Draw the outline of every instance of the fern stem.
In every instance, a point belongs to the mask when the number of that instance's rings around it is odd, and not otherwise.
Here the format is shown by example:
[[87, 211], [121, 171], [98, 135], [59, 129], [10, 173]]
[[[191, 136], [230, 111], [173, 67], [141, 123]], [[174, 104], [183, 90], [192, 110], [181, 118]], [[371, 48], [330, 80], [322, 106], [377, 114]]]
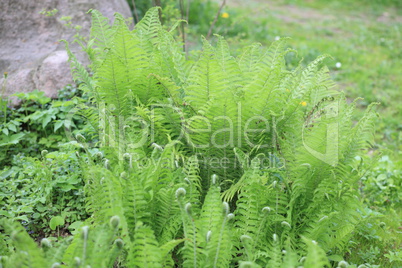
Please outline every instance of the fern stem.
[[193, 258], [193, 267], [196, 268], [197, 266], [196, 249], [196, 229], [194, 221], [190, 216], [190, 220], [192, 224], [193, 230], [193, 255], [194, 253]]
[[217, 266], [218, 259], [219, 255], [220, 248], [225, 226], [227, 221], [227, 215], [225, 215], [222, 224], [219, 236], [218, 243], [214, 260], [214, 264], [213, 267], [216, 268]]
[[[187, 239], [189, 237], [186, 219], [187, 219], [191, 222], [193, 230], [193, 235], [192, 239], [193, 245], [193, 267], [195, 268], [197, 267], [196, 248], [196, 229], [194, 221], [190, 213], [191, 213], [190, 210], [186, 211], [186, 209], [183, 205], [182, 200], [183, 196], [186, 194], [184, 189], [183, 188], [179, 188], [176, 192], [176, 197], [178, 200], [179, 207], [181, 211], [183, 226], [184, 235]], [[180, 192], [178, 191], [181, 190]]]
[[83, 250], [82, 261], [84, 265], [85, 263], [86, 258], [87, 242], [88, 236], [89, 226], [85, 226], [82, 228], [83, 232]]
[[252, 238], [250, 236], [246, 235], [242, 235], [240, 238], [240, 239], [243, 244], [244, 248], [248, 261], [251, 261], [253, 259], [251, 253], [251, 252], [247, 243], [247, 240], [252, 240]]
[[263, 218], [260, 224], [257, 232], [256, 235], [252, 248], [253, 249], [255, 249], [257, 246], [257, 242], [258, 242], [260, 238], [260, 234], [262, 233], [262, 230], [266, 222], [267, 218], [267, 214], [263, 212], [264, 214]]
[[[188, 217], [190, 222], [191, 222], [193, 230], [193, 235], [192, 239], [193, 245], [193, 267], [195, 268], [197, 267], [196, 248], [196, 229], [195, 224], [193, 219], [189, 214]], [[190, 236], [188, 234], [187, 223], [186, 225], [185, 215], [187, 214], [184, 208], [181, 203], [180, 201], [179, 204], [179, 205], [182, 212], [183, 227], [185, 236], [186, 237]]]

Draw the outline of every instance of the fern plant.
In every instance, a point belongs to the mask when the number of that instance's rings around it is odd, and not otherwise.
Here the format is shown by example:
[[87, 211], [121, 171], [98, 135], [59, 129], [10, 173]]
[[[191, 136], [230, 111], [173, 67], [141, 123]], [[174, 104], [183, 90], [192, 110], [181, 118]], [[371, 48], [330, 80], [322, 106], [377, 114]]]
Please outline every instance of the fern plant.
[[[355, 156], [361, 154], [372, 137], [372, 127], [376, 115], [371, 105], [357, 124], [351, 120], [355, 104], [348, 104], [343, 94], [337, 91], [323, 62], [327, 56], [320, 56], [305, 67], [301, 65], [292, 70], [286, 68], [285, 55], [293, 50], [287, 48], [286, 39], [277, 40], [265, 51], [257, 44], [246, 47], [238, 57], [231, 56], [227, 41], [218, 35], [215, 47], [203, 38], [203, 47], [197, 58], [187, 59], [173, 31], [164, 31], [159, 21], [158, 8], [153, 8], [131, 32], [120, 15], [116, 14], [113, 26], [96, 10], [91, 11], [93, 22], [89, 41], [81, 44], [91, 62], [89, 72], [68, 49], [73, 77], [81, 82], [81, 89], [91, 97], [91, 104], [76, 111], [86, 118], [98, 135], [99, 152], [92, 154], [82, 135], [75, 137], [90, 157], [79, 160], [85, 175], [86, 207], [91, 216], [86, 223], [93, 228], [102, 228], [111, 219], [119, 219], [118, 227], [109, 236], [95, 233], [94, 241], [84, 244], [77, 236], [69, 246], [63, 258], [69, 260], [81, 251], [110, 256], [102, 263], [93, 262], [99, 267], [110, 267], [117, 258], [120, 267], [300, 267], [332, 267], [326, 255], [345, 255], [348, 240], [359, 221], [359, 203], [356, 183], [359, 178], [354, 165]], [[110, 245], [118, 234], [124, 247], [121, 251]], [[94, 248], [101, 244], [102, 254]], [[31, 242], [30, 249], [37, 250]]]
[[72, 242], [67, 240], [56, 245], [46, 238], [42, 239], [39, 248], [21, 225], [4, 219], [1, 221], [1, 225], [10, 236], [11, 242], [16, 252], [10, 256], [0, 258], [0, 267], [61, 267], [65, 265], [73, 267], [112, 267], [120, 253], [122, 252], [124, 244], [123, 240], [118, 238], [119, 218], [116, 216], [110, 219], [110, 223], [103, 224], [95, 228], [87, 226], [84, 226], [81, 231], [74, 237]]

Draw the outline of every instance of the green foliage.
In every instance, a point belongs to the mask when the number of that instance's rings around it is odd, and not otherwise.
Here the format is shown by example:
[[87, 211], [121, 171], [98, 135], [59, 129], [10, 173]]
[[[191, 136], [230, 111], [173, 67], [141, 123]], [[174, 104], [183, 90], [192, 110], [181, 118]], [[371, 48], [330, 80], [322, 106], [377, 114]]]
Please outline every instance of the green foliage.
[[[361, 212], [362, 218], [360, 223], [357, 227], [355, 233], [350, 242], [350, 247], [347, 251], [351, 252], [349, 260], [355, 263], [368, 263], [388, 267], [399, 267], [402, 263], [398, 256], [402, 243], [400, 232], [401, 218], [401, 211], [400, 200], [398, 194], [400, 187], [400, 179], [398, 167], [399, 162], [392, 162], [388, 156], [382, 156], [369, 171], [362, 174], [360, 182], [360, 189], [363, 201], [367, 207]], [[374, 164], [366, 157], [356, 159], [357, 165], [368, 166]]]
[[54, 216], [56, 217], [52, 217], [49, 223], [49, 227], [53, 230], [55, 230], [57, 226], [62, 226], [64, 225], [64, 221], [63, 217], [59, 216]]
[[[237, 58], [231, 55], [227, 42], [218, 35], [215, 47], [203, 38], [203, 49], [193, 58], [187, 59], [173, 33], [165, 31], [159, 21], [159, 10], [153, 7], [131, 32], [120, 14], [116, 14], [113, 26], [96, 10], [91, 11], [93, 21], [90, 39], [84, 47], [91, 61], [89, 73], [68, 50], [74, 79], [84, 82], [79, 86], [90, 99], [88, 106], [79, 104], [77, 114], [85, 115], [97, 136], [96, 151], [83, 134], [77, 134], [75, 143], [81, 151], [76, 158], [83, 175], [86, 209], [90, 215], [80, 235], [76, 235], [61, 259], [80, 267], [112, 267], [116, 258], [121, 267], [174, 267], [226, 267], [230, 266], [251, 267], [330, 267], [329, 256], [346, 256], [349, 242], [361, 219], [362, 204], [358, 199], [357, 183], [363, 170], [354, 161], [372, 139], [372, 129], [376, 115], [371, 104], [359, 122], [353, 122], [354, 103], [348, 104], [344, 95], [335, 90], [335, 84], [330, 80], [328, 68], [323, 65], [326, 56], [320, 56], [305, 67], [299, 64], [294, 70], [287, 67], [285, 56], [293, 50], [287, 49], [287, 39], [280, 39], [264, 51], [257, 45], [248, 46]], [[23, 251], [40, 251], [30, 242], [23, 248], [16, 243], [17, 252], [9, 258], [14, 258]], [[46, 267], [50, 262], [38, 252], [38, 267]], [[5, 225], [7, 234], [23, 228], [17, 225]], [[46, 182], [50, 181], [49, 168], [44, 168]]]
[[381, 157], [375, 167], [373, 168], [362, 177], [361, 182], [363, 197], [366, 203], [377, 210], [384, 212], [387, 210], [393, 209], [401, 211], [402, 207], [402, 192], [401, 194], [402, 185], [401, 162], [393, 162], [387, 155]]
[[105, 224], [92, 229], [85, 225], [80, 232], [75, 235], [73, 239], [68, 239], [57, 245], [53, 245], [51, 241], [45, 238], [41, 240], [41, 245], [39, 248], [35, 242], [31, 239], [22, 226], [18, 224], [3, 219], [0, 223], [9, 237], [10, 242], [16, 251], [16, 253], [8, 257], [1, 257], [0, 264], [4, 267], [61, 267], [63, 264], [72, 267], [112, 267], [123, 248], [124, 244], [122, 240], [117, 237], [118, 233], [118, 221], [116, 225], [112, 224], [112, 219], [110, 224]]
[[8, 155], [24, 154], [22, 155], [37, 157], [42, 150], [54, 150], [58, 148], [58, 144], [67, 141], [65, 134], [65, 129], [72, 130], [76, 128], [83, 128], [82, 121], [76, 116], [69, 118], [71, 108], [85, 100], [78, 96], [74, 97], [77, 89], [71, 86], [67, 86], [59, 92], [59, 99], [52, 100], [44, 95], [44, 93], [36, 90], [29, 93], [18, 93], [14, 95], [22, 101], [18, 107], [6, 107], [4, 114], [0, 114], [0, 120], [3, 122], [0, 127], [0, 166], [10, 166], [12, 158]]
[[[2, 189], [0, 197], [0, 215], [16, 220], [21, 220], [27, 230], [33, 237], [38, 238], [51, 234], [53, 229], [49, 227], [49, 221], [56, 216], [62, 216], [67, 224], [83, 220], [89, 215], [85, 212], [84, 203], [83, 180], [81, 171], [78, 166], [79, 164], [75, 153], [76, 147], [69, 145], [64, 145], [60, 151], [52, 152], [42, 151], [42, 159], [34, 159], [29, 157], [15, 156], [13, 162], [13, 167], [2, 170], [0, 174], [0, 188]], [[63, 234], [69, 230], [63, 228]]]
[[[5, 123], [1, 124], [0, 143], [0, 165], [2, 169], [0, 173], [0, 215], [21, 221], [32, 237], [39, 238], [50, 235], [54, 232], [49, 227], [49, 222], [52, 217], [61, 215], [65, 220], [67, 225], [85, 219], [87, 215], [84, 208], [83, 181], [75, 153], [77, 146], [65, 144], [68, 140], [65, 134], [66, 130], [72, 132], [79, 127], [84, 132], [83, 120], [76, 115], [70, 113], [71, 109], [76, 105], [86, 100], [77, 93], [77, 88], [68, 85], [57, 93], [59, 93], [58, 99], [52, 100], [39, 91], [15, 94], [22, 102], [16, 107], [6, 107], [5, 113], [0, 117]], [[69, 234], [68, 229], [63, 226], [57, 232], [58, 236]]]
[[191, 31], [196, 32], [200, 34], [204, 34], [205, 35], [208, 31], [210, 26], [216, 15], [216, 13], [219, 8], [218, 3], [211, 1], [194, 0], [196, 1], [191, 1], [189, 11], [189, 18], [188, 22], [190, 26]]

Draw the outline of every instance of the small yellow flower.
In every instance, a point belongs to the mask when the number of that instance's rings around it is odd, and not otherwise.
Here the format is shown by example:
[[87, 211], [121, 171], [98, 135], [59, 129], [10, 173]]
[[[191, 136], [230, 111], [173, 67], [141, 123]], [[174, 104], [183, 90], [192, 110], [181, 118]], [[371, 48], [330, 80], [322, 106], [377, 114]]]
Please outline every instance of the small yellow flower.
[[4, 77], [7, 78], [8, 74], [8, 72], [4, 72]]
[[307, 102], [303, 101], [300, 103], [302, 106], [306, 106], [307, 104]]
[[223, 12], [225, 13], [222, 13], [221, 17], [227, 19], [225, 18], [229, 18], [229, 14], [227, 12]]

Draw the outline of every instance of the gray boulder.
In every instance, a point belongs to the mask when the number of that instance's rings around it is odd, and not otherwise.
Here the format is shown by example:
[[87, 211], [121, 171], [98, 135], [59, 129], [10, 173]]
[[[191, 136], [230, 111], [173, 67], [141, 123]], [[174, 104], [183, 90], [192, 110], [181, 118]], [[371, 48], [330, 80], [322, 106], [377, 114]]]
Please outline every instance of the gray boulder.
[[[67, 55], [63, 44], [58, 41], [62, 39], [72, 42], [77, 31], [76, 25], [82, 26], [80, 34], [84, 36], [88, 36], [92, 16], [86, 12], [91, 9], [96, 9], [112, 20], [115, 12], [119, 12], [126, 17], [131, 17], [129, 6], [125, 0], [38, 0], [34, 1], [20, 0], [0, 0], [0, 85], [3, 85], [4, 79], [3, 73], [9, 73], [6, 81], [5, 96], [9, 96], [14, 93], [21, 92], [29, 92], [37, 89], [45, 92], [48, 97], [56, 97], [57, 90], [72, 82]], [[82, 61], [86, 60], [83, 54], [78, 53], [80, 49], [78, 44], [71, 44], [72, 51], [77, 53]], [[42, 10], [50, 11], [55, 9], [59, 10], [55, 15], [51, 16], [40, 14]], [[11, 98], [13, 104], [17, 103], [15, 99]]]

